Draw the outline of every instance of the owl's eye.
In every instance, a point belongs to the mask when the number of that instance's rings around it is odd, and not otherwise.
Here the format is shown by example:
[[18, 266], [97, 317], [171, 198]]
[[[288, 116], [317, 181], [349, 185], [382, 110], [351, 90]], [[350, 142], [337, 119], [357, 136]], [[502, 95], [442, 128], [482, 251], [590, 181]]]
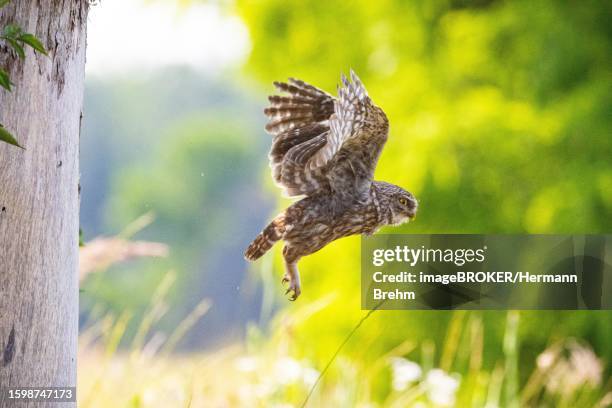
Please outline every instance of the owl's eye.
[[405, 198], [401, 197], [400, 199], [399, 197], [399, 203], [404, 206], [406, 206], [408, 204], [408, 200]]

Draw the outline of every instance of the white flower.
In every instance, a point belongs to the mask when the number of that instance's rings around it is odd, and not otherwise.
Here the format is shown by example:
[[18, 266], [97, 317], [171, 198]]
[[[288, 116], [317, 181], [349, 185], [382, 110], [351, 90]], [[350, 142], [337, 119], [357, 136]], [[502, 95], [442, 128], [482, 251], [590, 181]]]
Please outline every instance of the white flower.
[[547, 349], [537, 357], [536, 361], [537, 365], [540, 370], [544, 370], [550, 368], [556, 360], [557, 356], [557, 350], [551, 349]]
[[433, 369], [428, 372], [425, 383], [429, 400], [438, 405], [447, 406], [453, 406], [455, 399], [455, 395], [460, 383], [458, 375], [452, 376], [440, 369]]
[[[560, 347], [547, 349], [537, 359], [539, 368], [542, 372], [546, 372], [548, 379], [546, 385], [547, 390], [552, 393], [557, 393], [563, 395], [569, 395], [580, 390], [581, 387], [598, 387], [602, 380], [603, 370], [603, 365], [599, 359], [591, 349], [576, 342], [571, 339]], [[550, 355], [553, 350], [556, 354], [549, 364], [540, 364], [542, 360], [546, 361], [544, 356]]]
[[282, 384], [289, 384], [295, 382], [302, 377], [302, 366], [299, 362], [294, 359], [288, 357], [284, 357], [277, 361], [275, 365], [275, 376], [278, 382]]
[[570, 357], [570, 362], [574, 372], [575, 372], [575, 383], [580, 384], [588, 384], [593, 387], [597, 387], [601, 383], [603, 370], [603, 365], [595, 353], [588, 347], [583, 346], [575, 342], [573, 342], [568, 346], [571, 352]]
[[400, 391], [405, 390], [409, 384], [421, 378], [422, 370], [418, 364], [404, 358], [398, 357], [394, 357], [390, 359], [392, 371], [393, 390]]
[[302, 375], [304, 384], [310, 387], [314, 386], [315, 383], [319, 377], [320, 373], [319, 371], [313, 368], [309, 367], [304, 367]]

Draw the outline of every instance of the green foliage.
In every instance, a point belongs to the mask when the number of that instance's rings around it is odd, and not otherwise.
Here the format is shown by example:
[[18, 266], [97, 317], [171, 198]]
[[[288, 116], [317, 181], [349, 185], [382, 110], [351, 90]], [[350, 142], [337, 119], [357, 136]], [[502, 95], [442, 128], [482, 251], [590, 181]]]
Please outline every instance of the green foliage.
[[254, 48], [247, 68], [265, 82], [293, 75], [333, 91], [340, 72], [352, 67], [360, 74], [375, 102], [385, 109], [391, 121], [391, 136], [378, 168], [377, 177], [396, 182], [414, 191], [423, 203], [418, 222], [402, 231], [420, 232], [606, 232], [612, 227], [612, 199], [609, 192], [611, 140], [610, 127], [612, 46], [604, 16], [612, 17], [611, 7], [597, 2], [573, 3], [560, 7], [548, 2], [473, 3], [447, 2], [328, 2], [306, 1], [297, 4], [268, 0], [255, 7], [245, 2], [239, 9], [250, 27]]
[[[266, 0], [257, 3], [238, 1], [238, 10], [249, 27], [253, 47], [245, 70], [265, 83], [292, 76], [333, 91], [341, 73], [352, 67], [365, 83], [372, 98], [390, 116], [391, 134], [376, 171], [376, 178], [399, 184], [414, 193], [421, 203], [417, 222], [384, 231], [411, 233], [604, 233], [612, 230], [612, 115], [612, 33], [608, 22], [612, 19], [612, 5], [608, 2], [453, 1], [435, 2], [373, 1], [340, 2]], [[359, 315], [359, 238], [348, 238], [335, 243], [301, 262], [304, 293], [297, 304], [290, 306], [298, 309], [329, 293], [336, 295], [332, 303], [297, 331], [294, 345], [299, 354], [321, 361], [332, 352]], [[524, 365], [533, 364], [535, 353], [553, 339], [569, 335], [583, 336], [609, 359], [612, 349], [604, 333], [610, 331], [610, 313], [522, 312], [520, 329], [520, 381], [525, 382]], [[418, 341], [428, 339], [441, 346], [452, 312], [379, 312], [378, 317], [346, 353], [369, 359], [378, 356], [408, 338]], [[487, 337], [483, 363], [492, 370], [497, 361], [503, 342], [502, 312], [481, 313]], [[369, 344], [367, 353], [362, 350], [362, 344]], [[310, 341], [316, 336], [317, 347]]]
[[17, 147], [23, 148], [12, 135], [10, 132], [8, 132], [0, 123], [0, 141], [2, 141], [11, 145], [13, 145]]
[[0, 70], [0, 86], [1, 86], [6, 89], [6, 90], [11, 91], [11, 85], [13, 85], [11, 81], [10, 80], [9, 75], [5, 70], [1, 69]]
[[14, 24], [10, 24], [4, 27], [3, 34], [0, 38], [7, 42], [14, 50], [21, 59], [25, 59], [25, 52], [22, 44], [19, 40], [22, 31], [20, 27]]
[[[25, 59], [25, 53], [24, 46], [26, 45], [47, 56], [47, 52], [38, 38], [32, 34], [23, 31], [21, 27], [15, 24], [8, 24], [2, 29], [2, 33], [0, 39], [4, 41], [13, 49], [20, 59]], [[18, 143], [14, 136], [0, 125], [0, 141], [19, 147], [21, 147]], [[11, 86], [13, 85], [10, 79], [8, 72], [0, 68], [0, 85], [8, 91], [12, 91]], [[11, 0], [0, 0], [0, 8], [6, 6]]]
[[33, 34], [27, 33], [21, 33], [18, 38], [18, 41], [22, 41], [21, 42], [28, 45], [40, 53], [45, 55], [49, 55], [48, 54], [46, 50], [38, 38], [36, 38]]
[[[170, 237], [178, 244], [185, 244], [195, 239], [203, 239], [202, 234], [216, 240], [223, 231], [224, 220], [231, 215], [232, 197], [237, 193], [226, 188], [228, 180], [234, 180], [249, 172], [253, 162], [250, 150], [250, 141], [244, 136], [245, 132], [238, 123], [214, 118], [186, 118], [164, 132], [163, 140], [157, 154], [158, 165], [153, 173], [150, 168], [138, 167], [130, 169], [118, 178], [116, 199], [111, 205], [113, 213], [118, 214], [112, 221], [118, 225], [125, 225], [128, 220], [134, 219], [149, 209], [154, 211], [158, 220], [149, 230], [149, 234], [156, 237], [156, 232]], [[193, 216], [206, 216], [206, 228], [202, 230], [203, 224], [194, 223]], [[211, 211], [214, 217], [207, 216]]]
[[47, 52], [39, 39], [32, 34], [23, 31], [22, 28], [15, 24], [10, 24], [5, 26], [0, 37], [0, 38], [8, 43], [14, 50], [21, 59], [25, 59], [25, 54], [24, 45], [28, 45], [35, 50], [47, 56]]
[[[137, 78], [90, 80], [87, 85], [81, 149], [82, 175], [82, 226], [88, 239], [100, 234], [115, 234], [144, 213], [155, 213], [155, 222], [137, 235], [137, 239], [159, 241], [170, 245], [170, 256], [165, 259], [140, 260], [114, 267], [107, 273], [93, 276], [84, 283], [88, 294], [82, 298], [81, 305], [84, 312], [96, 306], [109, 310], [132, 310], [137, 321], [159, 280], [169, 270], [177, 271], [177, 281], [169, 297], [172, 309], [160, 324], [169, 329], [203, 297], [211, 298], [215, 309], [198, 328], [201, 332], [188, 335], [186, 341], [193, 345], [217, 340], [230, 331], [243, 330], [246, 319], [257, 314], [258, 295], [248, 292], [250, 286], [243, 283], [248, 268], [241, 256], [236, 256], [259, 231], [273, 199], [259, 192], [261, 158], [265, 156], [269, 140], [262, 129], [260, 107], [254, 104], [250, 95], [232, 81], [222, 81], [182, 68], [172, 68]], [[134, 327], [129, 326], [127, 337], [134, 335]]]

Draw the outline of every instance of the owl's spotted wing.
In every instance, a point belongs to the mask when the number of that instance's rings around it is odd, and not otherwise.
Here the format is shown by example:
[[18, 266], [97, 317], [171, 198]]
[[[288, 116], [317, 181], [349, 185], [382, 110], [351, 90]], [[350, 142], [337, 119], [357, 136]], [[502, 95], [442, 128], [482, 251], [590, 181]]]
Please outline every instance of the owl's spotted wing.
[[298, 79], [290, 78], [288, 83], [280, 82], [274, 82], [275, 87], [280, 91], [290, 95], [286, 96], [273, 95], [268, 98], [271, 105], [263, 111], [268, 116], [269, 121], [265, 129], [274, 136], [278, 136], [285, 132], [315, 123], [322, 123], [327, 121], [330, 116], [334, 113], [334, 98], [327, 93], [317, 88]]
[[386, 139], [386, 131], [378, 133], [374, 127], [368, 128], [366, 119], [375, 108], [359, 78], [351, 70], [351, 81], [342, 76], [343, 86], [338, 89], [338, 99], [302, 81], [290, 79], [288, 83], [275, 83], [278, 89], [289, 94], [289, 96], [273, 96], [269, 98], [272, 105], [264, 112], [271, 118], [266, 128], [274, 137], [270, 158], [274, 180], [285, 189], [288, 195], [310, 195], [323, 191], [333, 191], [356, 195], [369, 190], [376, 162]]
[[362, 126], [366, 113], [366, 99], [368, 95], [363, 85], [351, 69], [351, 77], [353, 82], [349, 82], [347, 78], [342, 74], [342, 87], [338, 87], [338, 100], [334, 100], [334, 113], [329, 119], [329, 124], [330, 130], [325, 147], [319, 150], [309, 161], [310, 168], [322, 167], [331, 160], [349, 138], [358, 134]]
[[330, 130], [327, 144], [311, 158], [307, 166], [312, 170], [325, 169], [325, 173], [330, 185], [330, 189], [338, 194], [350, 196], [361, 196], [369, 192], [375, 168], [380, 154], [387, 139], [388, 122], [383, 112], [373, 104], [363, 84], [356, 74], [351, 70], [350, 75], [351, 81], [342, 75], [342, 87], [338, 89], [338, 98], [335, 102], [334, 114], [329, 119]]
[[300, 80], [291, 78], [287, 83], [275, 82], [274, 85], [289, 96], [281, 96], [275, 95], [268, 97], [271, 104], [264, 112], [270, 118], [265, 130], [274, 136], [271, 150], [269, 155], [273, 178], [278, 185], [282, 187], [288, 196], [311, 195], [322, 190], [329, 190], [329, 184], [323, 169], [309, 168], [306, 163], [326, 144], [329, 131], [328, 119], [334, 112], [334, 98], [325, 92]]

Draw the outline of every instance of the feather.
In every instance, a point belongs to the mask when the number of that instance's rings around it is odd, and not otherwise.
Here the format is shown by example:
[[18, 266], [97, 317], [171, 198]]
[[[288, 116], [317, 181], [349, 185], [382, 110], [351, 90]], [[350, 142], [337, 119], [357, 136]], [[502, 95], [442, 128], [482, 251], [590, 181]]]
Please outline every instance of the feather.
[[[269, 156], [273, 179], [290, 195], [311, 195], [325, 189], [330, 189], [332, 184], [341, 182], [330, 179], [330, 173], [338, 173], [334, 159], [350, 139], [359, 137], [369, 110], [373, 107], [365, 87], [352, 68], [347, 76], [341, 75], [337, 99], [322, 90], [299, 79], [289, 78], [287, 82], [274, 82], [274, 86], [286, 95], [273, 95], [268, 98], [270, 105], [263, 111], [269, 119], [265, 129], [274, 136]], [[382, 143], [376, 142], [370, 150], [374, 149], [374, 155], [367, 151], [368, 147], [364, 147], [364, 152], [355, 152], [360, 162], [353, 163], [350, 157], [346, 164], [349, 169], [359, 169], [348, 173], [344, 172], [340, 178], [347, 181], [350, 177], [363, 179], [373, 172], [373, 167], [384, 142], [386, 135]]]

